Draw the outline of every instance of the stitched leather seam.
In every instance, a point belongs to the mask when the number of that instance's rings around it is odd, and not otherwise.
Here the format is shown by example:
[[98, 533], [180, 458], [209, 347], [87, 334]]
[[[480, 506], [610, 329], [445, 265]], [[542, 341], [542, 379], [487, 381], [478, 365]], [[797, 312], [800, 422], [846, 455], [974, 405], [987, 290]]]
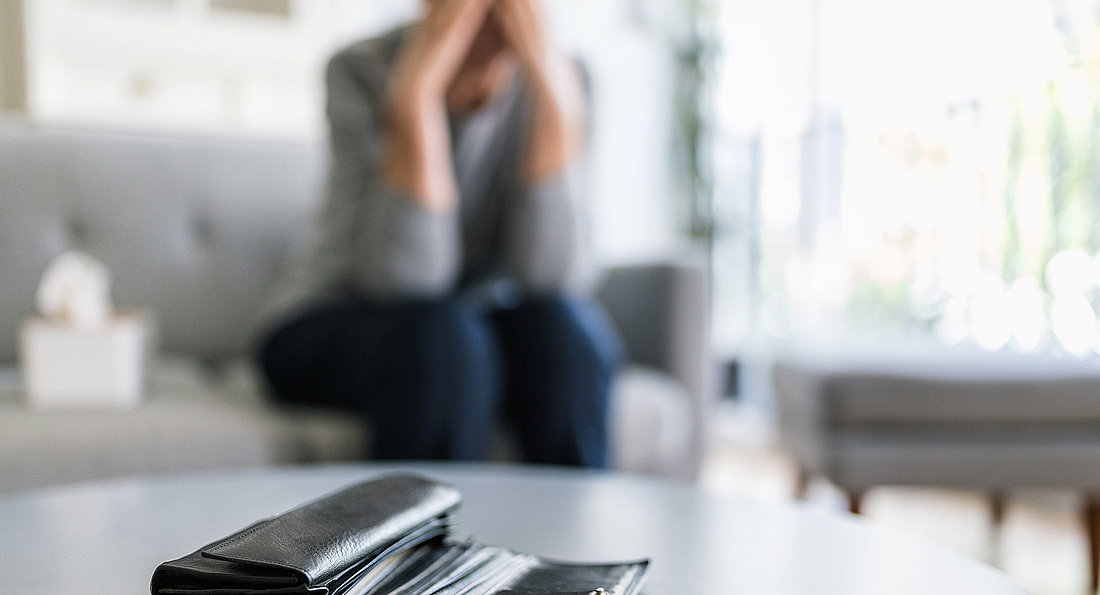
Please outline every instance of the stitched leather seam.
[[207, 549], [204, 551], [215, 551], [230, 545], [244, 538], [249, 536], [262, 529], [266, 528], [277, 519], [270, 519], [243, 533], [231, 539]]

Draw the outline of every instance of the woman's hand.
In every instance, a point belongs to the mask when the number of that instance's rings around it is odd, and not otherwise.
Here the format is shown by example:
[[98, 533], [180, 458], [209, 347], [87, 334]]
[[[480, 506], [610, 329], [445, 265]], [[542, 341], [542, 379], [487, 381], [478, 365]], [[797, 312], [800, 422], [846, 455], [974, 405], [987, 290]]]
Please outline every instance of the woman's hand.
[[495, 0], [492, 10], [492, 17], [497, 21], [511, 49], [526, 67], [541, 72], [544, 68], [547, 51], [542, 24], [542, 19], [537, 7], [532, 0]]
[[389, 84], [389, 99], [386, 108], [386, 149], [382, 165], [382, 178], [387, 185], [410, 196], [427, 209], [439, 211], [453, 208], [459, 196], [454, 177], [444, 95], [464, 62], [475, 38], [485, 21], [494, 0], [429, 0], [426, 14], [415, 26], [402, 50]]
[[561, 173], [580, 150], [583, 144], [585, 120], [585, 99], [580, 77], [574, 65], [566, 58], [550, 48], [545, 36], [536, 0], [495, 0], [491, 16], [496, 19], [510, 48], [517, 56], [526, 70], [534, 97], [534, 114], [524, 173], [528, 182], [535, 183]]
[[427, 95], [430, 99], [441, 100], [460, 69], [478, 32], [486, 20], [489, 11], [495, 0], [428, 0], [427, 13], [415, 26], [407, 43], [403, 48], [392, 81], [391, 88], [394, 99], [412, 99], [419, 95]]

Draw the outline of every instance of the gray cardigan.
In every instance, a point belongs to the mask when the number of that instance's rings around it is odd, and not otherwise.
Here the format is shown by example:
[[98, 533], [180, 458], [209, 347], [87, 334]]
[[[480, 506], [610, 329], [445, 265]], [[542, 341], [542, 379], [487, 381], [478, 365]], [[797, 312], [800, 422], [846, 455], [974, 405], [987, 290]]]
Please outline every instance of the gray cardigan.
[[383, 36], [358, 42], [333, 57], [327, 67], [328, 113], [332, 159], [325, 200], [315, 218], [308, 241], [276, 300], [265, 309], [264, 320], [280, 319], [325, 301], [355, 296], [382, 302], [468, 293], [485, 299], [508, 287], [530, 293], [588, 293], [596, 281], [579, 163], [574, 163], [561, 176], [527, 187], [520, 176], [531, 108], [522, 77], [475, 113], [451, 119], [454, 166], [460, 193], [459, 207], [452, 212], [436, 213], [425, 210], [408, 197], [382, 184], [378, 173], [384, 140], [382, 114], [388, 78], [407, 29], [399, 29]]

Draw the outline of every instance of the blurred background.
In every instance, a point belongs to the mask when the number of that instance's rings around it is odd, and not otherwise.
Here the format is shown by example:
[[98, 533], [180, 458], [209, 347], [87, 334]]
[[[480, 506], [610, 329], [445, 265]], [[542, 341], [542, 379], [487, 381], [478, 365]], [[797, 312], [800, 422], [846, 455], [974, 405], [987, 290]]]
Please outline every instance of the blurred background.
[[[789, 497], [802, 482], [798, 469], [810, 469], [808, 498], [826, 506], [843, 507], [851, 490], [840, 467], [817, 467], [784, 437], [784, 395], [777, 394], [775, 364], [795, 352], [846, 354], [845, 372], [886, 359], [894, 376], [958, 374], [959, 369], [928, 364], [928, 359], [977, 361], [968, 383], [1033, 379], [1021, 367], [1051, 381], [1095, 379], [1100, 343], [1100, 6], [1096, 0], [771, 0], [546, 0], [553, 34], [565, 48], [583, 58], [593, 78], [591, 166], [592, 211], [597, 246], [606, 263], [622, 264], [687, 253], [704, 262], [710, 283], [708, 348], [715, 372], [710, 382], [717, 410], [699, 480], [707, 489]], [[335, 49], [414, 18], [418, 0], [0, 0], [0, 109], [8, 123], [31, 126], [242, 138], [267, 142], [324, 143], [322, 67]], [[923, 479], [896, 482], [923, 487], [872, 492], [865, 508], [868, 515], [998, 563], [1037, 593], [1079, 593], [1086, 589], [1087, 533], [1078, 513], [1100, 481], [1094, 458], [1052, 463], [1084, 477], [1065, 482], [1003, 479], [978, 485]], [[1004, 530], [983, 504], [989, 487], [1013, 491]], [[1078, 408], [1065, 418], [1092, 431], [1084, 442], [1100, 445], [1100, 414]], [[1095, 400], [1100, 389], [1090, 385], [1074, 395]]]
[[[1037, 0], [879, 3], [856, 0], [782, 0], [763, 7], [731, 0], [561, 0], [545, 4], [558, 40], [588, 63], [597, 87], [594, 97], [593, 192], [598, 247], [609, 261], [640, 258], [690, 244], [714, 255], [714, 346], [733, 358], [772, 338], [875, 340], [900, 337], [1029, 353], [1054, 351], [1085, 358], [1096, 351], [1100, 176], [1098, 85], [1097, 6], [1089, 0]], [[415, 0], [4, 0], [0, 36], [0, 104], [10, 116], [40, 123], [319, 140], [324, 136], [322, 67], [335, 48], [409, 20], [417, 13]]]

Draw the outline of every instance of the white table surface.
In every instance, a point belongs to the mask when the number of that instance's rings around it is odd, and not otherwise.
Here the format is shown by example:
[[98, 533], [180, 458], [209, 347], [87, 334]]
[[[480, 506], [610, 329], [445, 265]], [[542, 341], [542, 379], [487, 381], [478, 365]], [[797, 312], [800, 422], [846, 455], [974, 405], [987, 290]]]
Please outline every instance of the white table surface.
[[782, 595], [1024, 594], [1004, 574], [986, 565], [910, 538], [875, 528], [851, 516], [745, 498], [708, 496], [687, 485], [623, 475], [527, 467], [432, 464], [422, 465], [365, 464], [236, 472], [169, 478], [119, 480], [60, 487], [0, 497], [0, 591], [24, 595], [147, 594], [149, 578], [159, 562], [184, 555], [263, 517], [273, 515], [346, 485], [390, 470], [412, 470], [453, 483], [463, 492], [458, 534], [560, 560], [602, 562], [649, 558], [653, 561], [645, 592], [649, 595], [743, 594]]

